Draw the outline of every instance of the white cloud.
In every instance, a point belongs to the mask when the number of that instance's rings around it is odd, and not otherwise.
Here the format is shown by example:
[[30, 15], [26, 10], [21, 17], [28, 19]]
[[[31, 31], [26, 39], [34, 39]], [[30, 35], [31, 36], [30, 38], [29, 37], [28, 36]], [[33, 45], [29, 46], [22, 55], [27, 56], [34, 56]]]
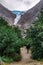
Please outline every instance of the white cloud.
[[2, 4], [7, 8], [12, 11], [17, 10], [21, 11], [25, 11], [30, 9], [35, 6], [39, 1], [40, 3], [40, 0], [0, 0], [1, 4]]

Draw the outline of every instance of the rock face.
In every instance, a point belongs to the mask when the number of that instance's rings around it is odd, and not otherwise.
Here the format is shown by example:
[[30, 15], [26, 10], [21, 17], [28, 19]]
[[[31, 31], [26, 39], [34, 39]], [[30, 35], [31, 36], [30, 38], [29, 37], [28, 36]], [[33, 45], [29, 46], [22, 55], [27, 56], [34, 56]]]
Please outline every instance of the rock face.
[[25, 29], [29, 27], [27, 26], [30, 26], [33, 22], [34, 20], [35, 22], [36, 18], [38, 15], [40, 11], [43, 6], [43, 0], [41, 0], [36, 6], [29, 10], [23, 15], [19, 21], [18, 25], [20, 25], [22, 29]]
[[0, 4], [0, 17], [1, 15], [4, 19], [5, 17], [5, 19], [8, 23], [10, 26], [14, 25], [14, 20], [16, 17], [16, 15], [15, 15], [10, 11], [4, 7], [4, 6]]

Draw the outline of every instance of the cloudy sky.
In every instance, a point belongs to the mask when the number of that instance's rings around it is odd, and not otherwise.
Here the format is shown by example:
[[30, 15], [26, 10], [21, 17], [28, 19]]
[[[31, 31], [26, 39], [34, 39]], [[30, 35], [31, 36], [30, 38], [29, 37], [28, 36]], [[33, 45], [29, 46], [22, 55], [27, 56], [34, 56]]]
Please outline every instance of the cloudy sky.
[[0, 0], [1, 5], [2, 4], [7, 8], [12, 11], [17, 10], [22, 11], [26, 11], [30, 9], [36, 5], [36, 4], [40, 2], [40, 0]]

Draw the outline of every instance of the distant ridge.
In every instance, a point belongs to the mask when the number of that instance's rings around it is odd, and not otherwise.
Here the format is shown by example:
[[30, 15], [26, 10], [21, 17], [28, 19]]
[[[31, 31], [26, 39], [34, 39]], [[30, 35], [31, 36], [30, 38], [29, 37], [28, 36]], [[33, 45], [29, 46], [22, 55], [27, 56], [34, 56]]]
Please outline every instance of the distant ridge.
[[0, 3], [0, 16], [4, 17], [8, 22], [11, 26], [12, 25], [14, 24], [14, 20], [16, 16], [15, 14], [14, 14], [2, 5]]
[[43, 0], [41, 0], [38, 4], [31, 9], [26, 12], [21, 18], [18, 23], [18, 25], [20, 25], [22, 29], [27, 29], [36, 19], [38, 15], [43, 7]]
[[4, 14], [9, 17], [15, 17], [15, 15], [11, 12], [13, 11], [11, 11], [6, 8], [1, 4], [0, 5], [0, 14]]

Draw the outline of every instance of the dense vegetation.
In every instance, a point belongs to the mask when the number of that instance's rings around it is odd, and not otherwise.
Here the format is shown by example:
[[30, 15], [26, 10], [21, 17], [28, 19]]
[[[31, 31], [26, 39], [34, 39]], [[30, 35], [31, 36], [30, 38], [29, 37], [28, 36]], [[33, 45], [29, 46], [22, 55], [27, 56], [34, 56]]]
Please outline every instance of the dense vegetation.
[[32, 57], [35, 59], [39, 59], [37, 60], [43, 59], [43, 12], [42, 10], [39, 16], [38, 15], [38, 20], [33, 23], [30, 27], [31, 28], [27, 29], [27, 35], [26, 39], [31, 41], [30, 45], [31, 43], [31, 47]]
[[24, 42], [21, 35], [21, 31], [17, 28], [19, 27], [13, 27], [13, 28], [9, 26], [8, 25], [6, 21], [2, 18], [0, 18], [0, 57], [1, 57], [3, 61], [14, 61], [12, 60], [17, 61], [19, 61], [21, 59], [20, 50], [21, 46], [22, 47]]
[[18, 27], [13, 27], [15, 26], [11, 27], [10, 27], [6, 21], [2, 18], [0, 16], [0, 56], [2, 60], [7, 62], [8, 61], [17, 61], [21, 60], [20, 49], [20, 48], [28, 43], [31, 45], [31, 51], [33, 60], [34, 59], [39, 59], [37, 60], [43, 59], [43, 11], [41, 11], [41, 13], [38, 18], [38, 20], [33, 23], [27, 30], [26, 36], [27, 35], [25, 39], [22, 38], [21, 33], [21, 32]]

